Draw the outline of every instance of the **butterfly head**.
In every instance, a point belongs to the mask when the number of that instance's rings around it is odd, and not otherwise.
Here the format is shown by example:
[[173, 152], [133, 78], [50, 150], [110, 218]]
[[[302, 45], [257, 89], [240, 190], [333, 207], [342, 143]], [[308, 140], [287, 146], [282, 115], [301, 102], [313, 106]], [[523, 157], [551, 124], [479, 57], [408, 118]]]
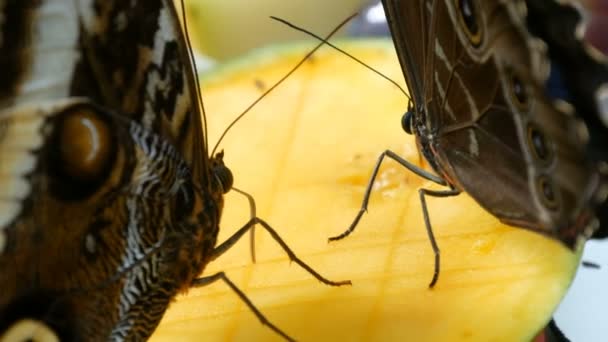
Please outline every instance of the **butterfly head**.
[[218, 152], [211, 161], [211, 171], [215, 180], [215, 186], [224, 194], [228, 192], [232, 189], [233, 183], [233, 177], [232, 173], [228, 167], [224, 164], [223, 159], [223, 151]]
[[402, 117], [401, 126], [402, 124], [402, 129], [408, 134], [414, 134], [415, 130], [414, 129], [413, 123], [414, 111], [412, 107], [408, 106], [409, 107]]
[[411, 135], [415, 135], [419, 138], [425, 139], [425, 137], [430, 130], [429, 123], [425, 121], [427, 117], [425, 108], [421, 106], [416, 106], [413, 101], [410, 100], [408, 103], [408, 109], [403, 115], [401, 119], [401, 124], [402, 128], [407, 134]]

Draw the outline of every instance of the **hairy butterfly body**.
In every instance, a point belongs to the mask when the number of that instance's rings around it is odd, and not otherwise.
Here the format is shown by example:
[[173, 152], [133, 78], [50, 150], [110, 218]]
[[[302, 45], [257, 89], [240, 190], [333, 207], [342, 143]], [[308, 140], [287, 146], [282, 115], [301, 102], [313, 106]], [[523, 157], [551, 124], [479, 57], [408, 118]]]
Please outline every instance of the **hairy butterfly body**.
[[[434, 286], [439, 276], [439, 249], [433, 235], [425, 198], [453, 196], [465, 191], [488, 211], [504, 223], [538, 232], [556, 239], [571, 248], [590, 236], [597, 227], [594, 208], [606, 198], [606, 182], [597, 160], [589, 157], [587, 129], [576, 112], [587, 110], [580, 101], [571, 103], [550, 93], [547, 84], [556, 67], [547, 52], [547, 44], [531, 33], [526, 23], [526, 1], [422, 0], [412, 1], [382, 0], [408, 88], [412, 94], [413, 103], [401, 122], [406, 131], [416, 135], [419, 150], [431, 166], [435, 175], [406, 161], [389, 150], [382, 155], [374, 172], [374, 177], [384, 156], [390, 157], [421, 176], [445, 186], [447, 190], [419, 189], [426, 228], [435, 253], [435, 273], [429, 286]], [[349, 229], [331, 240], [343, 238], [352, 231], [366, 208], [371, 186], [370, 181], [362, 209]]]
[[[40, 321], [62, 340], [144, 340], [154, 331], [170, 302], [178, 292], [218, 280], [230, 281], [221, 273], [197, 279], [207, 263], [221, 255], [256, 223], [262, 224], [281, 243], [291, 258], [326, 284], [342, 285], [326, 280], [296, 258], [269, 226], [259, 218], [253, 218], [223, 244], [216, 246], [224, 194], [232, 188], [232, 173], [223, 163], [221, 152], [209, 159], [195, 81], [185, 39], [173, 4], [170, 0], [133, 1], [54, 0], [0, 1], [0, 64], [5, 72], [0, 81], [0, 269], [0, 334], [24, 318]], [[274, 330], [287, 337], [269, 322], [262, 320]]]

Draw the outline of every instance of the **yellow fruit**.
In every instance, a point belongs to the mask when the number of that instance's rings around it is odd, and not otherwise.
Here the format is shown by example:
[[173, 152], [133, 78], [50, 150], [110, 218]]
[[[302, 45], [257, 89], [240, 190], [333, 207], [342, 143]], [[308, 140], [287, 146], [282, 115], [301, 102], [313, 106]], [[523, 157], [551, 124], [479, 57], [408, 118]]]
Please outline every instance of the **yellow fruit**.
[[[425, 232], [417, 190], [421, 187], [438, 188], [391, 161], [385, 163], [377, 180], [368, 211], [351, 237], [328, 244], [326, 238], [344, 231], [358, 211], [369, 176], [379, 154], [389, 148], [414, 163], [421, 162], [413, 138], [403, 132], [399, 123], [408, 101], [391, 84], [341, 54], [325, 47], [259, 104], [230, 131], [220, 147], [226, 151], [225, 161], [234, 173], [236, 187], [255, 195], [259, 217], [266, 219], [301, 258], [326, 277], [336, 280], [351, 279], [352, 287], [332, 288], [321, 284], [295, 264], [290, 264], [286, 255], [262, 228], [256, 231], [258, 264], [251, 264], [247, 237], [205, 270], [206, 275], [222, 269], [272, 322], [300, 341], [529, 341], [547, 322], [574, 276], [579, 256], [558, 243], [531, 232], [502, 225], [466, 195], [428, 200], [432, 223], [442, 252], [441, 274], [434, 290], [426, 288], [433, 274], [433, 254]], [[277, 341], [281, 339], [262, 324], [226, 285], [220, 282], [193, 290], [172, 304], [152, 340], [156, 341], [197, 340]], [[312, 44], [267, 49], [234, 62], [207, 76], [202, 85], [208, 124], [211, 147], [229, 122], [282, 76], [310, 49]], [[337, 44], [402, 84], [403, 77], [390, 40], [341, 42]], [[219, 241], [226, 239], [249, 219], [247, 199], [231, 191], [227, 196]]]

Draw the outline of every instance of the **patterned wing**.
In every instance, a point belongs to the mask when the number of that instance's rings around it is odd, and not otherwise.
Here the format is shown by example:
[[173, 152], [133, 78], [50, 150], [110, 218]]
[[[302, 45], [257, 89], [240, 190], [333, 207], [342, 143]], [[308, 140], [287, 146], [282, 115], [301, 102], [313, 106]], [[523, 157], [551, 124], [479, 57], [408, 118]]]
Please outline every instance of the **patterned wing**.
[[[545, 43], [530, 34], [526, 25], [526, 7], [524, 1], [437, 0], [427, 7], [429, 39], [427, 43], [428, 56], [423, 85], [425, 91], [422, 105], [417, 103], [422, 122], [417, 133], [419, 142], [425, 155], [444, 178], [458, 189], [466, 191], [482, 206], [505, 223], [538, 231], [563, 241], [567, 246], [573, 246], [579, 236], [587, 236], [590, 232], [585, 230], [592, 218], [592, 210], [604, 192], [599, 188], [600, 178], [595, 165], [586, 158], [586, 139], [581, 133], [581, 124], [574, 116], [575, 107], [563, 101], [558, 101], [547, 96], [546, 85], [552, 66]], [[413, 14], [402, 1], [403, 13], [411, 13], [400, 20], [407, 22]], [[400, 40], [417, 39], [406, 36], [396, 36]]]
[[0, 266], [3, 271], [0, 275], [0, 331], [24, 316], [43, 320], [64, 339], [87, 340], [126, 339], [144, 339], [154, 330], [173, 296], [201, 272], [215, 243], [222, 204], [221, 192], [213, 191], [208, 183], [208, 162], [195, 92], [194, 79], [177, 16], [172, 2], [164, 0], [115, 2], [59, 0], [37, 1], [14, 1], [1, 2], [4, 20], [0, 20], [0, 67], [11, 72], [0, 80]]
[[[583, 40], [579, 33], [583, 23], [581, 12], [569, 3], [559, 3], [552, 1], [527, 1], [528, 11], [528, 25], [533, 33], [547, 43], [549, 53], [554, 66], [556, 77], [550, 78], [548, 88], [552, 97], [562, 98], [573, 103], [577, 109], [577, 113], [586, 122], [589, 133], [588, 153], [594, 158], [608, 162], [608, 100], [608, 60], [601, 52], [597, 51]], [[601, 227], [594, 233], [593, 238], [604, 238], [608, 236], [608, 200], [604, 202], [597, 212]]]
[[574, 104], [577, 109], [577, 114], [584, 119], [590, 132], [590, 140], [589, 149], [592, 157], [608, 160], [608, 152], [604, 146], [608, 146], [608, 58], [584, 41], [581, 32], [585, 25], [581, 12], [569, 3], [559, 3], [555, 1], [531, 1], [526, 1], [528, 9], [527, 23], [532, 33], [542, 39], [547, 45], [549, 55], [555, 72], [548, 85], [550, 96], [563, 99]]

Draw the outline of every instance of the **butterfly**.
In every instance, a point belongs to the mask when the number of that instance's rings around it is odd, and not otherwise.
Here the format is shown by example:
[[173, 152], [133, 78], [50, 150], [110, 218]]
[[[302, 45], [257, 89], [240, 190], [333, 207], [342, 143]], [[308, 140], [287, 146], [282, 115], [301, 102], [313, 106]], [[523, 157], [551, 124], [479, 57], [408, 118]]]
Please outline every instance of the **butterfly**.
[[[606, 197], [606, 177], [598, 159], [590, 157], [589, 130], [579, 115], [590, 108], [601, 113], [600, 102], [577, 98], [573, 87], [560, 78], [567, 66], [552, 58], [542, 35], [534, 35], [544, 26], [531, 27], [527, 21], [546, 23], [551, 20], [547, 13], [539, 14], [539, 3], [531, 1], [424, 0], [409, 1], [383, 0], [384, 9], [407, 85], [414, 97], [402, 121], [403, 130], [415, 135], [419, 151], [432, 168], [431, 172], [410, 163], [391, 151], [384, 152], [379, 158], [366, 192], [361, 210], [349, 228], [343, 233], [329, 240], [339, 240], [352, 232], [366, 209], [373, 181], [384, 158], [391, 158], [418, 175], [446, 187], [442, 190], [418, 189], [426, 230], [435, 254], [435, 271], [429, 287], [435, 286], [439, 275], [440, 251], [432, 230], [430, 216], [426, 206], [426, 197], [447, 197], [466, 192], [482, 207], [506, 224], [534, 231], [555, 239], [572, 249], [592, 235], [597, 228], [595, 209]], [[605, 72], [596, 79], [593, 90], [600, 90], [608, 84], [606, 64], [594, 59], [597, 67]], [[552, 84], [570, 96], [559, 96], [548, 86]], [[574, 24], [565, 37], [575, 39]], [[539, 2], [562, 6], [552, 1]]]
[[69, 0], [3, 1], [0, 25], [0, 67], [6, 71], [0, 82], [0, 269], [0, 331], [23, 340], [33, 338], [42, 330], [61, 340], [145, 340], [153, 332], [173, 298], [191, 287], [223, 280], [241, 297], [264, 323], [285, 338], [290, 338], [265, 318], [222, 272], [199, 278], [206, 265], [224, 253], [256, 224], [264, 227], [285, 250], [290, 258], [327, 285], [343, 285], [351, 282], [330, 282], [300, 260], [265, 221], [254, 217], [223, 243], [216, 244], [224, 194], [233, 188], [233, 175], [223, 161], [223, 151], [209, 156], [205, 121], [187, 42], [172, 0], [111, 1]]

